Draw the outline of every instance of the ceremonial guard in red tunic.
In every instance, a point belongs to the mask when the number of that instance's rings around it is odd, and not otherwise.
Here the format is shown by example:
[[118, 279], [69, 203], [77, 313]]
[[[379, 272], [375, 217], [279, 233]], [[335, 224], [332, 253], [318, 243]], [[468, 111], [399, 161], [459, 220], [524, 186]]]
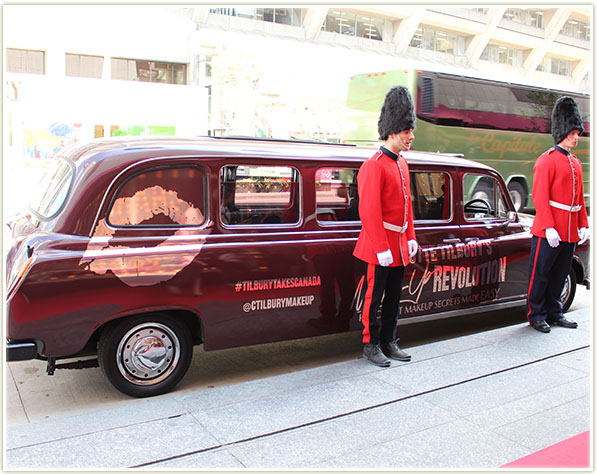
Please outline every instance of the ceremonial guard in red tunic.
[[584, 198], [582, 167], [579, 159], [569, 151], [577, 145], [579, 136], [585, 129], [575, 101], [569, 97], [562, 97], [556, 102], [552, 114], [552, 130], [555, 146], [541, 155], [534, 166], [534, 178], [532, 198], [537, 213], [531, 230], [532, 240], [529, 270], [529, 283], [527, 299], [527, 316], [530, 324], [534, 329], [546, 333], [550, 332], [550, 326], [556, 325], [576, 329], [577, 323], [566, 319], [562, 312], [561, 294], [572, 263], [576, 243], [583, 244], [588, 238], [588, 220]]
[[[401, 86], [395, 86], [387, 93], [378, 123], [380, 138], [385, 145], [361, 166], [358, 176], [359, 213], [362, 227], [353, 255], [367, 264], [358, 302], [363, 328], [364, 357], [375, 365], [386, 367], [390, 365], [390, 358], [407, 362], [411, 357], [397, 346], [396, 329], [404, 270], [411, 256], [415, 255], [418, 248], [414, 229], [408, 164], [400, 153], [409, 149], [414, 136], [415, 118], [412, 98], [407, 89]], [[378, 322], [377, 314], [381, 304], [381, 317]]]

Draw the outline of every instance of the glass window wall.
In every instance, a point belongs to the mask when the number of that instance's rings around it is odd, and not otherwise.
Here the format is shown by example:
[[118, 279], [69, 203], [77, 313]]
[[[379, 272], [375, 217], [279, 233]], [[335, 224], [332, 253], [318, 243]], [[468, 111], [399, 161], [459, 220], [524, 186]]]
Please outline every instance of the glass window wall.
[[76, 77], [97, 78], [102, 78], [104, 58], [100, 56], [95, 56], [74, 54], [66, 53], [66, 76]]
[[322, 30], [351, 36], [355, 36], [382, 41], [382, 34], [385, 20], [379, 18], [347, 12], [335, 9], [330, 9], [322, 26]]
[[417, 29], [411, 41], [410, 46], [412, 47], [430, 50], [447, 53], [459, 56], [464, 56], [465, 52], [465, 38], [466, 37], [425, 27], [422, 27]]
[[140, 60], [117, 58], [111, 58], [111, 78], [117, 80], [126, 80], [144, 82], [176, 84], [187, 85], [187, 65], [185, 64]]
[[518, 67], [523, 67], [523, 51], [518, 49], [512, 48], [497, 44], [489, 43], [481, 55], [479, 59], [505, 64], [509, 64]]
[[565, 23], [560, 33], [563, 35], [587, 41], [590, 41], [590, 25], [586, 23], [577, 20], [571, 19]]
[[6, 48], [6, 72], [40, 74], [45, 74], [45, 51], [24, 50], [20, 49]]
[[543, 29], [544, 28], [543, 21], [543, 10], [537, 9], [530, 9], [508, 8], [504, 14], [504, 18], [518, 23]]

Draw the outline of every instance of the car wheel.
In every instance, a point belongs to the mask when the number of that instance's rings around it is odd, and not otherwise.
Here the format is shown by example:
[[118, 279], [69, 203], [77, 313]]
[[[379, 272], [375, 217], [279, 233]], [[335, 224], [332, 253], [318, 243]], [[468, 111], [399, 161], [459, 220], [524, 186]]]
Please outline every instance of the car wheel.
[[106, 329], [100, 338], [98, 348], [98, 359], [103, 372], [114, 387], [123, 393], [135, 397], [147, 397], [164, 393], [172, 389], [182, 378], [188, 369], [192, 356], [192, 340], [189, 330], [181, 323], [169, 316], [162, 314], [153, 314], [128, 318]]
[[575, 294], [576, 290], [577, 280], [576, 275], [572, 267], [566, 279], [563, 290], [561, 294], [561, 300], [563, 308], [563, 312], [568, 311], [574, 299]]
[[526, 206], [526, 193], [523, 185], [517, 181], [509, 182], [508, 189], [516, 211], [519, 211]]

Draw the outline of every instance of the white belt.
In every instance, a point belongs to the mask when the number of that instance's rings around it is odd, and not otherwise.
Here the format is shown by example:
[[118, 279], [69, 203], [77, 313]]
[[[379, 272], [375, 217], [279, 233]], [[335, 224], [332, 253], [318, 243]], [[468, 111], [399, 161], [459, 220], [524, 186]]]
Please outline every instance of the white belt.
[[408, 221], [404, 226], [404, 227], [399, 226], [383, 221], [383, 227], [386, 229], [396, 232], [403, 233], [405, 232], [408, 225]]
[[579, 205], [570, 206], [561, 203], [550, 200], [549, 202], [550, 206], [563, 210], [571, 212], [579, 212], [583, 206]]

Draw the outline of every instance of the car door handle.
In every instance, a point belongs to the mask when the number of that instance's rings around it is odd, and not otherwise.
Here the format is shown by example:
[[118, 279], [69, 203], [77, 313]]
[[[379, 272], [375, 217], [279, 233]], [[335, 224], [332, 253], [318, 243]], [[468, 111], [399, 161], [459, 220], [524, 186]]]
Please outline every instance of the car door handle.
[[456, 243], [460, 243], [461, 241], [461, 239], [457, 238], [452, 238], [448, 239], [443, 239], [443, 242], [446, 243], [452, 244]]
[[466, 243], [470, 242], [474, 242], [479, 241], [479, 237], [469, 237], [464, 239]]

